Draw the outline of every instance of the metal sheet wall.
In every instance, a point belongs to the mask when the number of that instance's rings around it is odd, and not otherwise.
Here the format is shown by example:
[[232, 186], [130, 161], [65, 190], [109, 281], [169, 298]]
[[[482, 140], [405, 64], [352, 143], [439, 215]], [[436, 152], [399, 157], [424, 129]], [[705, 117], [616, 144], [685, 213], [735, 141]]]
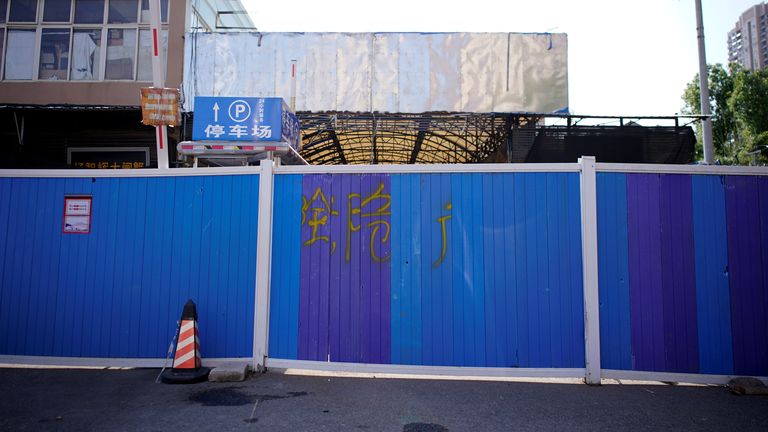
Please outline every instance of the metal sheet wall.
[[296, 61], [296, 110], [319, 112], [331, 111], [412, 113], [436, 111], [461, 112], [542, 112], [568, 111], [567, 38], [565, 34], [481, 33], [240, 33], [192, 33], [187, 35], [184, 74], [185, 111], [194, 111], [194, 96], [213, 96], [290, 97], [292, 60]]
[[270, 358], [426, 365], [575, 368], [584, 366], [582, 272], [578, 173], [493, 174], [283, 175], [276, 176], [275, 225], [273, 252], [273, 277], [270, 323]]
[[[578, 173], [279, 174], [275, 175], [274, 219], [269, 354], [273, 358], [391, 364], [550, 368], [584, 368], [582, 269]], [[0, 178], [0, 354], [81, 357], [163, 358], [184, 301], [191, 297], [198, 302], [203, 352], [206, 357], [250, 357], [252, 344], [258, 189], [258, 175], [131, 178]], [[767, 376], [768, 368], [768, 178], [753, 176], [597, 173], [598, 236], [602, 365], [604, 369]], [[64, 195], [93, 196], [93, 231], [87, 235], [61, 234]]]
[[[122, 178], [0, 178], [0, 353], [14, 355], [132, 358], [161, 358], [165, 356], [183, 305], [189, 297], [197, 302], [203, 357], [248, 357], [252, 354], [254, 287], [258, 190], [258, 175], [226, 176]], [[85, 235], [61, 234], [64, 195], [84, 194], [93, 196], [92, 233]]]
[[698, 365], [698, 343], [696, 323], [693, 260], [691, 185], [690, 176], [629, 174], [627, 178], [627, 191], [630, 298], [632, 333], [632, 345], [635, 365], [639, 370], [690, 372], [695, 372]]
[[729, 270], [734, 370], [736, 374], [768, 376], [768, 177], [726, 177], [724, 182], [727, 220]]
[[603, 367], [609, 369], [718, 374], [768, 375], [768, 278], [763, 268], [768, 259], [768, 218], [763, 213], [768, 205], [768, 182], [762, 177], [655, 174], [620, 174], [598, 173], [598, 219], [602, 353]]
[[632, 364], [629, 287], [626, 174], [597, 173], [597, 183], [598, 253], [598, 276], [600, 305], [599, 309], [600, 323], [601, 367], [609, 369], [632, 370]]
[[733, 374], [733, 358], [729, 284], [727, 224], [725, 201], [724, 178], [719, 176], [696, 176], [692, 178], [693, 200], [693, 231], [695, 243], [695, 267], [699, 352], [700, 365], [699, 372], [710, 374]]
[[274, 223], [272, 257], [272, 270], [270, 296], [270, 319], [268, 343], [270, 356], [277, 358], [296, 359], [298, 355], [299, 273], [297, 266], [300, 261], [301, 230], [297, 227], [302, 226], [302, 175], [280, 175], [275, 178], [274, 187], [274, 202], [273, 219]]

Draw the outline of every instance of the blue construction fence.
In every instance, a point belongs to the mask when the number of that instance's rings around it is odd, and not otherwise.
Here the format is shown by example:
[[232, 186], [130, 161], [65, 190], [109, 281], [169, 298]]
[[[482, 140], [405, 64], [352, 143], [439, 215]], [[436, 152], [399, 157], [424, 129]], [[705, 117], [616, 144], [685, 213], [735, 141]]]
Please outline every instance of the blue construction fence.
[[[507, 172], [363, 172], [274, 170], [268, 354], [270, 358], [376, 364], [557, 369], [585, 368], [582, 220], [579, 164], [573, 170], [518, 172], [511, 165]], [[183, 303], [190, 297], [197, 301], [204, 358], [250, 357], [253, 352], [259, 174], [193, 176], [65, 178], [0, 177], [0, 355], [115, 358], [164, 358]], [[596, 177], [601, 367], [608, 370], [768, 376], [768, 200], [768, 175], [695, 174], [598, 172]], [[92, 196], [91, 234], [64, 234], [61, 229], [65, 196]]]
[[597, 173], [598, 198], [599, 271], [602, 368], [607, 369], [706, 374], [768, 376], [768, 176], [716, 175]]
[[331, 174], [277, 175], [275, 181], [275, 218], [272, 272], [269, 357], [285, 359], [390, 364], [524, 368], [585, 368], [584, 344], [579, 173]]
[[[165, 358], [184, 304], [190, 297], [197, 302], [203, 356], [210, 357], [251, 357], [252, 351], [258, 186], [259, 175], [170, 177], [0, 178], [0, 350], [0, 354], [31, 356], [118, 358]], [[91, 230], [89, 234], [63, 233], [64, 200], [69, 196], [88, 196], [92, 198]]]

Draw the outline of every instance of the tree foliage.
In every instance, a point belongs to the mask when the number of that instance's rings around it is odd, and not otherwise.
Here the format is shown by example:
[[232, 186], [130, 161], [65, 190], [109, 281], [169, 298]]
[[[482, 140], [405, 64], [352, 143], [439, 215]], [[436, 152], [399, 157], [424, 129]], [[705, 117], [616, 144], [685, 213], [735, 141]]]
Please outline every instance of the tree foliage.
[[[721, 64], [708, 65], [709, 73], [710, 101], [712, 108], [713, 142], [716, 160], [724, 164], [748, 164], [756, 161], [762, 164], [768, 163], [768, 70], [752, 71], [746, 70], [733, 63], [726, 69]], [[698, 73], [692, 81], [688, 83], [682, 97], [685, 104], [683, 112], [687, 114], [700, 114], [700, 95]], [[702, 158], [702, 146], [700, 138], [697, 144], [697, 157]], [[697, 137], [701, 137], [700, 125], [697, 129]]]

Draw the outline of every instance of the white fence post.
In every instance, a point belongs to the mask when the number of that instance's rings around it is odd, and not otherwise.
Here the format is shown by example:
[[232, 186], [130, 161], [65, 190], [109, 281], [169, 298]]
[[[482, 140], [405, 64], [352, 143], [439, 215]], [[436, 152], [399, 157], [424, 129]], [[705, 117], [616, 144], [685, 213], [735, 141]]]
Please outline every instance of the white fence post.
[[581, 222], [582, 244], [583, 275], [584, 313], [585, 337], [585, 364], [586, 368], [585, 383], [598, 386], [601, 382], [600, 347], [599, 301], [598, 280], [597, 206], [596, 187], [596, 162], [594, 156], [583, 156], [579, 161], [581, 168], [580, 181], [581, 203]]
[[261, 171], [259, 177], [259, 189], [256, 272], [255, 289], [253, 357], [253, 366], [255, 370], [262, 371], [265, 366], [265, 362], [268, 352], [269, 318], [269, 304], [271, 277], [271, 260], [273, 201], [273, 161], [265, 159], [260, 161]]

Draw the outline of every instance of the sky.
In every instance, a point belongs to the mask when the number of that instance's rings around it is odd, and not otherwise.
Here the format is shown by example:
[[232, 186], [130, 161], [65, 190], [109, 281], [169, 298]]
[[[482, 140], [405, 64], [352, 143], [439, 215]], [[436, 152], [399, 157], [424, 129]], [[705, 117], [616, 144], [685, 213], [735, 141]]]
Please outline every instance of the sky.
[[[679, 113], [683, 105], [681, 98], [686, 83], [692, 80], [698, 71], [698, 54], [694, 0], [648, 0], [638, 1], [616, 0], [548, 0], [526, 1], [472, 0], [462, 3], [427, 0], [382, 0], [374, 2], [355, 0], [302, 0], [284, 1], [242, 0], [258, 30], [264, 32], [296, 31], [302, 32], [555, 32], [568, 34], [569, 102], [571, 113], [584, 115], [665, 116]], [[707, 63], [727, 63], [726, 33], [732, 29], [742, 12], [759, 1], [755, 0], [702, 0]]]

